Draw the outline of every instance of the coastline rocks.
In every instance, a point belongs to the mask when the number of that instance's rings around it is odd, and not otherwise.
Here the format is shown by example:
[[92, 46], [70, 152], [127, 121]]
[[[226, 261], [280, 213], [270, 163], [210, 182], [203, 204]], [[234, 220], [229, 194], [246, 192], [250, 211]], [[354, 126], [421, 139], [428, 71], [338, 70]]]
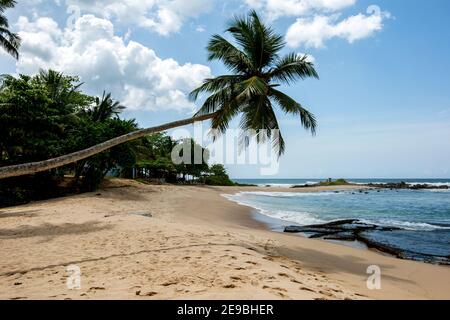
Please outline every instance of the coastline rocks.
[[[395, 190], [402, 189], [419, 190], [430, 189], [442, 190], [446, 190], [450, 189], [450, 186], [446, 185], [442, 185], [420, 184], [409, 184], [405, 182], [401, 182], [397, 183], [372, 183], [361, 185], [348, 183], [345, 185], [356, 186], [363, 186], [376, 189], [386, 189]], [[316, 184], [295, 185], [290, 188], [301, 188], [318, 187], [322, 184], [318, 183]], [[358, 190], [359, 193], [366, 193], [367, 195], [367, 190]], [[337, 187], [340, 185], [333, 185]]]
[[400, 230], [399, 228], [387, 227], [383, 227], [371, 224], [367, 224], [360, 221], [356, 219], [350, 219], [346, 220], [342, 220], [319, 225], [297, 226], [286, 226], [284, 232], [291, 233], [313, 233], [312, 237], [317, 238], [333, 235], [336, 239], [341, 237], [341, 233], [345, 233], [343, 235], [346, 239], [350, 233], [353, 238], [358, 234], [364, 231], [372, 230], [383, 231], [389, 231]]
[[450, 189], [450, 187], [447, 185], [438, 186], [434, 185], [426, 184], [409, 184], [405, 182], [402, 182], [398, 183], [394, 183], [378, 184], [370, 183], [365, 186], [372, 187], [386, 189], [394, 190], [395, 189], [406, 189], [415, 190], [432, 189], [445, 190]]
[[289, 233], [301, 233], [309, 238], [318, 238], [326, 240], [349, 241], [357, 241], [365, 244], [368, 248], [375, 249], [382, 252], [390, 254], [398, 258], [405, 259], [410, 259], [446, 265], [450, 265], [450, 259], [446, 256], [437, 256], [407, 251], [385, 243], [376, 240], [372, 235], [382, 232], [393, 232], [402, 230], [404, 229], [393, 227], [385, 227], [372, 224], [368, 224], [356, 219], [348, 219], [321, 224], [302, 226], [289, 226], [285, 227], [284, 232]]
[[303, 185], [294, 185], [289, 188], [295, 189], [298, 188], [307, 188], [320, 186], [317, 184], [308, 185], [310, 184], [305, 184]]

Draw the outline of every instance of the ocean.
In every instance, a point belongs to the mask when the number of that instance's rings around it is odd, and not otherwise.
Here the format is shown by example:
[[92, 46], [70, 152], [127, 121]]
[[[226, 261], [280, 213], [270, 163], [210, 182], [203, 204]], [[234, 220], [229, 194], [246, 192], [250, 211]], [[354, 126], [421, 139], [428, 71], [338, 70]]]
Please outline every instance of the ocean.
[[[450, 262], [450, 189], [444, 190], [433, 189], [429, 190], [395, 190], [383, 189], [381, 190], [371, 190], [367, 194], [353, 191], [306, 193], [267, 192], [242, 192], [235, 195], [227, 196], [230, 200], [255, 208], [262, 215], [280, 221], [280, 225], [300, 225], [323, 224], [328, 222], [349, 219], [357, 219], [365, 223], [386, 227], [394, 227], [400, 229], [387, 232], [373, 231], [367, 235], [371, 240], [401, 251], [406, 258], [431, 262], [439, 261]], [[364, 184], [369, 183], [384, 183], [405, 181], [413, 184], [450, 185], [450, 179], [350, 179], [351, 182]], [[292, 179], [288, 180], [272, 179], [268, 180], [236, 179], [238, 183], [256, 184], [262, 186], [287, 186], [309, 184], [319, 181], [312, 179]]]
[[[252, 184], [260, 186], [285, 187], [290, 187], [296, 185], [314, 184], [325, 180], [327, 179], [233, 179], [233, 181], [243, 184]], [[428, 184], [438, 186], [446, 185], [450, 186], [450, 179], [347, 179], [348, 182], [356, 184], [363, 184], [374, 183], [376, 184], [405, 182], [411, 184]]]

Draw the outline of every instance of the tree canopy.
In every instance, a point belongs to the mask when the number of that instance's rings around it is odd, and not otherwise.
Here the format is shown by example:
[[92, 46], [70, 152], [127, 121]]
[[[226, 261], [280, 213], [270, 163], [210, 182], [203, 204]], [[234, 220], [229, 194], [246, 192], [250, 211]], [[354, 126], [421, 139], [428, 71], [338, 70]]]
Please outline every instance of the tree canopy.
[[[0, 167], [10, 165], [32, 162], [59, 156], [98, 144], [118, 136], [134, 132], [139, 129], [135, 121], [121, 119], [120, 114], [124, 107], [109, 94], [104, 92], [101, 97], [94, 97], [81, 92], [82, 84], [77, 77], [69, 76], [49, 69], [34, 76], [3, 76], [0, 88], [0, 162]], [[36, 174], [2, 180], [0, 186], [0, 205], [11, 204], [36, 199], [48, 198], [68, 192], [95, 190], [106, 175], [120, 175], [132, 177], [131, 171], [135, 169], [137, 178], [147, 180], [158, 179], [170, 182], [186, 181], [188, 176], [192, 182], [205, 182], [205, 176], [210, 175], [208, 163], [208, 151], [191, 139], [174, 140], [165, 133], [156, 133], [109, 149], [96, 155], [69, 165]], [[177, 146], [181, 147], [180, 157], [185, 152], [189, 152], [187, 163], [174, 164], [171, 158], [172, 150]], [[194, 160], [195, 150], [207, 156], [198, 165]], [[60, 187], [65, 182], [71, 182], [64, 188]]]

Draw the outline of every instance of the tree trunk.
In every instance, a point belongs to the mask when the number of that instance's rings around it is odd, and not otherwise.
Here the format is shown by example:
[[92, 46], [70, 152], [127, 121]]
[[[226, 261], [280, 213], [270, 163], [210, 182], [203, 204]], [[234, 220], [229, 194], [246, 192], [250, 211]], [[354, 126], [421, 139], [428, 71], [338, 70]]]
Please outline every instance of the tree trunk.
[[85, 159], [109, 149], [118, 145], [138, 139], [147, 135], [165, 131], [174, 128], [183, 126], [197, 122], [211, 119], [215, 116], [215, 112], [211, 114], [204, 115], [173, 122], [159, 126], [140, 130], [109, 140], [84, 150], [79, 151], [52, 159], [36, 162], [3, 167], [0, 167], [0, 179], [2, 179], [36, 173], [60, 167]]

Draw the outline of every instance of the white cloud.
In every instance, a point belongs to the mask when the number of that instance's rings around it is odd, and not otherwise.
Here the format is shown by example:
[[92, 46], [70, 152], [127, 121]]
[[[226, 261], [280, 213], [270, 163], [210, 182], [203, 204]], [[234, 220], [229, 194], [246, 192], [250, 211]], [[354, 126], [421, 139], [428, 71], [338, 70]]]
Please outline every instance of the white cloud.
[[201, 25], [200, 25], [196, 27], [196, 32], [200, 32], [201, 33], [206, 31], [205, 27]]
[[42, 18], [32, 21], [25, 17], [20, 17], [17, 24], [23, 43], [21, 50], [21, 58], [17, 63], [17, 72], [29, 74], [33, 74], [40, 68], [50, 68], [70, 74], [79, 75], [90, 93], [100, 94], [104, 90], [111, 91], [114, 97], [131, 109], [162, 110], [174, 109], [178, 110], [195, 108], [194, 104], [188, 101], [186, 94], [201, 83], [204, 78], [212, 76], [209, 66], [188, 63], [183, 65], [172, 59], [160, 59], [153, 50], [131, 40], [126, 44], [124, 39], [115, 35], [113, 25], [109, 20], [98, 18], [92, 15], [84, 15], [75, 22], [74, 29], [60, 29], [56, 22], [50, 18]]
[[183, 24], [188, 18], [196, 17], [201, 14], [209, 11], [212, 7], [214, 0], [100, 0], [66, 0], [67, 6], [75, 6], [79, 7], [82, 13], [89, 13], [125, 24], [132, 24], [149, 29], [162, 35], [166, 36], [180, 31]]
[[380, 31], [383, 27], [383, 21], [391, 15], [386, 12], [382, 12], [378, 6], [374, 5], [370, 6], [367, 11], [367, 15], [361, 14], [353, 15], [338, 21], [341, 16], [344, 9], [354, 6], [357, 0], [245, 0], [248, 6], [263, 12], [265, 17], [269, 20], [275, 20], [284, 17], [297, 17], [296, 22], [291, 25], [286, 34], [286, 42], [292, 47], [297, 47], [302, 46], [319, 48], [324, 47], [326, 41], [333, 38], [339, 38], [346, 39], [349, 43], [372, 36], [375, 32]]
[[373, 7], [370, 7], [368, 11], [373, 13], [368, 15], [360, 14], [348, 17], [345, 20], [337, 21], [340, 16], [336, 15], [329, 16], [317, 15], [311, 18], [298, 18], [296, 22], [290, 26], [286, 34], [286, 40], [289, 46], [294, 47], [298, 47], [302, 45], [306, 47], [323, 48], [326, 40], [334, 38], [341, 38], [346, 40], [351, 43], [371, 36], [383, 28], [383, 21], [391, 15], [386, 12], [382, 12], [378, 10], [373, 11]]
[[337, 11], [356, 4], [356, 0], [245, 0], [248, 6], [255, 9], [262, 10], [271, 21], [284, 16], [300, 16], [309, 14], [316, 11], [330, 12]]

